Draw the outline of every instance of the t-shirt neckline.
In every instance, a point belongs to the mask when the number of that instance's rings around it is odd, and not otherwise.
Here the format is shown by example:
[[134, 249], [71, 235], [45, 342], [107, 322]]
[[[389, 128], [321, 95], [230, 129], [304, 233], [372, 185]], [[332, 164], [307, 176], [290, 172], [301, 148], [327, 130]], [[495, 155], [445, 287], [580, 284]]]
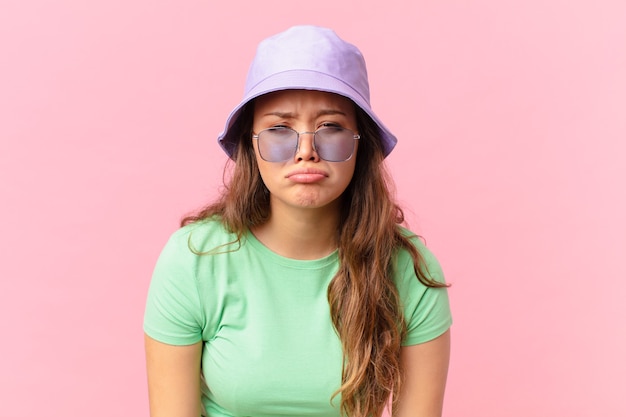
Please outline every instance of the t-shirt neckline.
[[309, 260], [305, 260], [290, 258], [280, 255], [270, 249], [257, 239], [252, 232], [248, 229], [245, 235], [245, 239], [255, 251], [259, 252], [271, 262], [294, 268], [305, 269], [313, 269], [322, 268], [337, 262], [338, 258], [338, 251], [337, 249], [328, 255], [318, 259]]

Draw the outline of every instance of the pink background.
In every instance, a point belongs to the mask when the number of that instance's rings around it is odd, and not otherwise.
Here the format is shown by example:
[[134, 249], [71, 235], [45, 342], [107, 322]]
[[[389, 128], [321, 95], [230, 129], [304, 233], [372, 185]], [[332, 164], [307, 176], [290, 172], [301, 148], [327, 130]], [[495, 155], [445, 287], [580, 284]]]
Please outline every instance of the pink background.
[[235, 1], [3, 0], [0, 6], [0, 254], [0, 414], [7, 416], [148, 416], [141, 324], [145, 297], [155, 259], [181, 215], [211, 199], [219, 188], [225, 158], [214, 141], [231, 107], [238, 101], [249, 61], [259, 40], [296, 23], [327, 24], [361, 48], [369, 64], [373, 106], [401, 141], [389, 161], [412, 228], [425, 236], [453, 284], [454, 342], [445, 412], [447, 417], [625, 416], [624, 389], [626, 385], [626, 263], [626, 1], [535, 0], [362, 2], [346, 1], [289, 2], [272, 0], [242, 5]]

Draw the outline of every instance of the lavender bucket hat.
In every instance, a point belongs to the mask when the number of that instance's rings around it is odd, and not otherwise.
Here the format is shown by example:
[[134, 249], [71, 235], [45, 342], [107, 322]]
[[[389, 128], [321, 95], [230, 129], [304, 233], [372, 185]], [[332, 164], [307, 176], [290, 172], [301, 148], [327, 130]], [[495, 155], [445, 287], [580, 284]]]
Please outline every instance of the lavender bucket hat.
[[296, 26], [266, 39], [259, 44], [256, 54], [248, 72], [243, 99], [234, 109], [228, 117], [224, 131], [218, 137], [219, 143], [228, 156], [232, 158], [239, 137], [235, 137], [237, 129], [233, 129], [245, 104], [257, 97], [275, 91], [293, 89], [315, 90], [339, 94], [350, 99], [371, 117], [379, 127], [385, 156], [389, 154], [397, 143], [397, 139], [384, 125], [371, 108], [366, 64], [360, 51], [353, 45], [342, 40], [330, 29], [313, 26]]

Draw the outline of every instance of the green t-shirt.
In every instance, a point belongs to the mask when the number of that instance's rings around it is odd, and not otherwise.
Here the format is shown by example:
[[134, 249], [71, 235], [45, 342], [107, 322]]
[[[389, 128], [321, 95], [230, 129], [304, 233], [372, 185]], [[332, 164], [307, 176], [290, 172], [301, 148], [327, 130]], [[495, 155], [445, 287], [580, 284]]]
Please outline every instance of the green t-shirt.
[[[234, 236], [226, 232], [220, 222], [206, 221], [183, 227], [174, 233], [164, 248], [156, 265], [148, 295], [143, 329], [151, 337], [166, 344], [185, 345], [203, 341], [202, 372], [207, 386], [203, 389], [202, 402], [210, 417], [241, 416], [318, 416], [322, 417], [339, 416], [339, 397], [330, 402], [331, 395], [340, 386], [342, 361], [341, 344], [331, 322], [326, 290], [338, 267], [337, 252], [318, 260], [294, 260], [277, 255], [262, 244], [250, 232], [245, 235], [240, 248], [230, 246], [215, 254], [196, 255], [190, 248], [203, 252], [232, 241]], [[399, 291], [408, 329], [403, 345], [412, 345], [429, 341], [445, 332], [452, 323], [446, 289], [429, 288], [420, 283], [414, 273], [411, 257], [404, 250], [397, 255], [395, 280]], [[441, 269], [435, 258], [416, 237], [415, 245], [426, 260], [428, 271], [433, 278], [443, 281]]]

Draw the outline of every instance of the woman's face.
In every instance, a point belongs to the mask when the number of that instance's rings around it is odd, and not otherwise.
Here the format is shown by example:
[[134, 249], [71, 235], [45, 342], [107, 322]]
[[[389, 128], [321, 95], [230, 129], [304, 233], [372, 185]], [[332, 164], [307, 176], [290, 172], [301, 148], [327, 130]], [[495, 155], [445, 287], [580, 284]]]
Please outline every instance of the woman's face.
[[[338, 199], [351, 181], [355, 167], [358, 140], [354, 140], [354, 152], [348, 160], [340, 162], [331, 162], [321, 159], [314, 147], [314, 136], [310, 133], [300, 133], [298, 149], [294, 140], [293, 150], [287, 160], [276, 162], [269, 162], [263, 159], [259, 151], [259, 140], [253, 138], [253, 144], [261, 176], [269, 192], [273, 210], [279, 205], [297, 208], [319, 208], [334, 205], [338, 208]], [[303, 90], [286, 90], [266, 94], [256, 99], [254, 106], [253, 134], [257, 135], [265, 129], [280, 127], [287, 127], [299, 132], [314, 132], [326, 127], [338, 127], [349, 129], [358, 135], [354, 106], [349, 99], [335, 94], [317, 91]], [[266, 141], [262, 146], [265, 159], [283, 159], [273, 157], [274, 151], [280, 145], [268, 145]], [[261, 137], [262, 142], [267, 138]]]

